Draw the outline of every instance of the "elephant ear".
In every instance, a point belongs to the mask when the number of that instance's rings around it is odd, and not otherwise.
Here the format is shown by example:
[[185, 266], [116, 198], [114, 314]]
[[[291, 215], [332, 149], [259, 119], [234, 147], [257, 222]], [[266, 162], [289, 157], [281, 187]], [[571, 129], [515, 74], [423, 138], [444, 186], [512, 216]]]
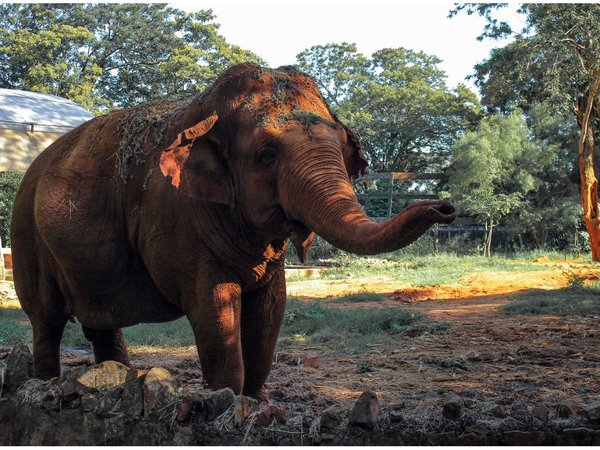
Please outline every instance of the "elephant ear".
[[348, 127], [344, 126], [347, 136], [347, 142], [343, 150], [343, 154], [345, 163], [348, 173], [350, 179], [357, 178], [366, 173], [366, 169], [368, 165], [367, 161], [363, 152], [358, 138]]
[[218, 120], [218, 116], [215, 112], [210, 117], [179, 133], [175, 139], [162, 153], [160, 159], [160, 168], [163, 176], [170, 179], [171, 184], [185, 195], [200, 198], [212, 202], [235, 206], [233, 186], [231, 176], [225, 164], [219, 156], [213, 144], [209, 141], [207, 134]]

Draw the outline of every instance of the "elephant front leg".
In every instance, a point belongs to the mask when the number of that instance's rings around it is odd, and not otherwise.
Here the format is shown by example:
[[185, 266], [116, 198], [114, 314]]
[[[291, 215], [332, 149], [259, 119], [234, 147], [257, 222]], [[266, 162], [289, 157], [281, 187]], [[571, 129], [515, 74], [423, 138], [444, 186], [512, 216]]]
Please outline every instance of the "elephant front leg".
[[245, 374], [243, 394], [261, 400], [269, 401], [264, 384], [271, 369], [274, 351], [284, 315], [286, 296], [286, 289], [284, 269], [282, 266], [267, 285], [259, 289], [243, 293], [242, 302], [242, 317], [241, 321], [243, 354]]
[[217, 389], [229, 387], [237, 394], [241, 394], [244, 380], [244, 370], [242, 356], [240, 329], [241, 290], [239, 284], [230, 282], [221, 282], [208, 289], [205, 288], [198, 292], [194, 300], [187, 309], [187, 316], [191, 324], [194, 333], [205, 383], [212, 389]]

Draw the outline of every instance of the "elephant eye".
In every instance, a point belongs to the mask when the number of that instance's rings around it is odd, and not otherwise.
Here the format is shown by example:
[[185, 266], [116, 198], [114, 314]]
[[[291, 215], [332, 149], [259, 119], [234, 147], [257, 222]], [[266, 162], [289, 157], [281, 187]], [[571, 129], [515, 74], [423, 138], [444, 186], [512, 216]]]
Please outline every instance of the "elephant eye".
[[271, 147], [266, 147], [259, 151], [258, 155], [258, 159], [259, 163], [265, 166], [270, 166], [276, 162], [278, 156], [278, 152], [275, 148]]

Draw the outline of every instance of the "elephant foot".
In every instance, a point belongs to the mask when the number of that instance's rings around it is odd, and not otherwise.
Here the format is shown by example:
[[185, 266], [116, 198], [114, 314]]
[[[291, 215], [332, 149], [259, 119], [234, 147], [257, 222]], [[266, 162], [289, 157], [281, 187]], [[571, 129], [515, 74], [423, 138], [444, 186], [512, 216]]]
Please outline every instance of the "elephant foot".
[[266, 402], [270, 404], [271, 404], [269, 397], [268, 397], [266, 389], [265, 390], [264, 386], [258, 389], [244, 389], [242, 393], [242, 395], [256, 399], [259, 403]]

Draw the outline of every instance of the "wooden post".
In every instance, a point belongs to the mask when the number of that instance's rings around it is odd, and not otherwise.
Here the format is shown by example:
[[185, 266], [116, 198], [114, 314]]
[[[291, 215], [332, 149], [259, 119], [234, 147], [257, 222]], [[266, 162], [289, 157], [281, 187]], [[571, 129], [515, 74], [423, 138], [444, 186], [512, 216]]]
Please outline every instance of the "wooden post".
[[394, 179], [395, 178], [391, 177], [390, 178], [390, 185], [388, 203], [388, 210], [387, 219], [390, 220], [392, 215], [393, 194]]

